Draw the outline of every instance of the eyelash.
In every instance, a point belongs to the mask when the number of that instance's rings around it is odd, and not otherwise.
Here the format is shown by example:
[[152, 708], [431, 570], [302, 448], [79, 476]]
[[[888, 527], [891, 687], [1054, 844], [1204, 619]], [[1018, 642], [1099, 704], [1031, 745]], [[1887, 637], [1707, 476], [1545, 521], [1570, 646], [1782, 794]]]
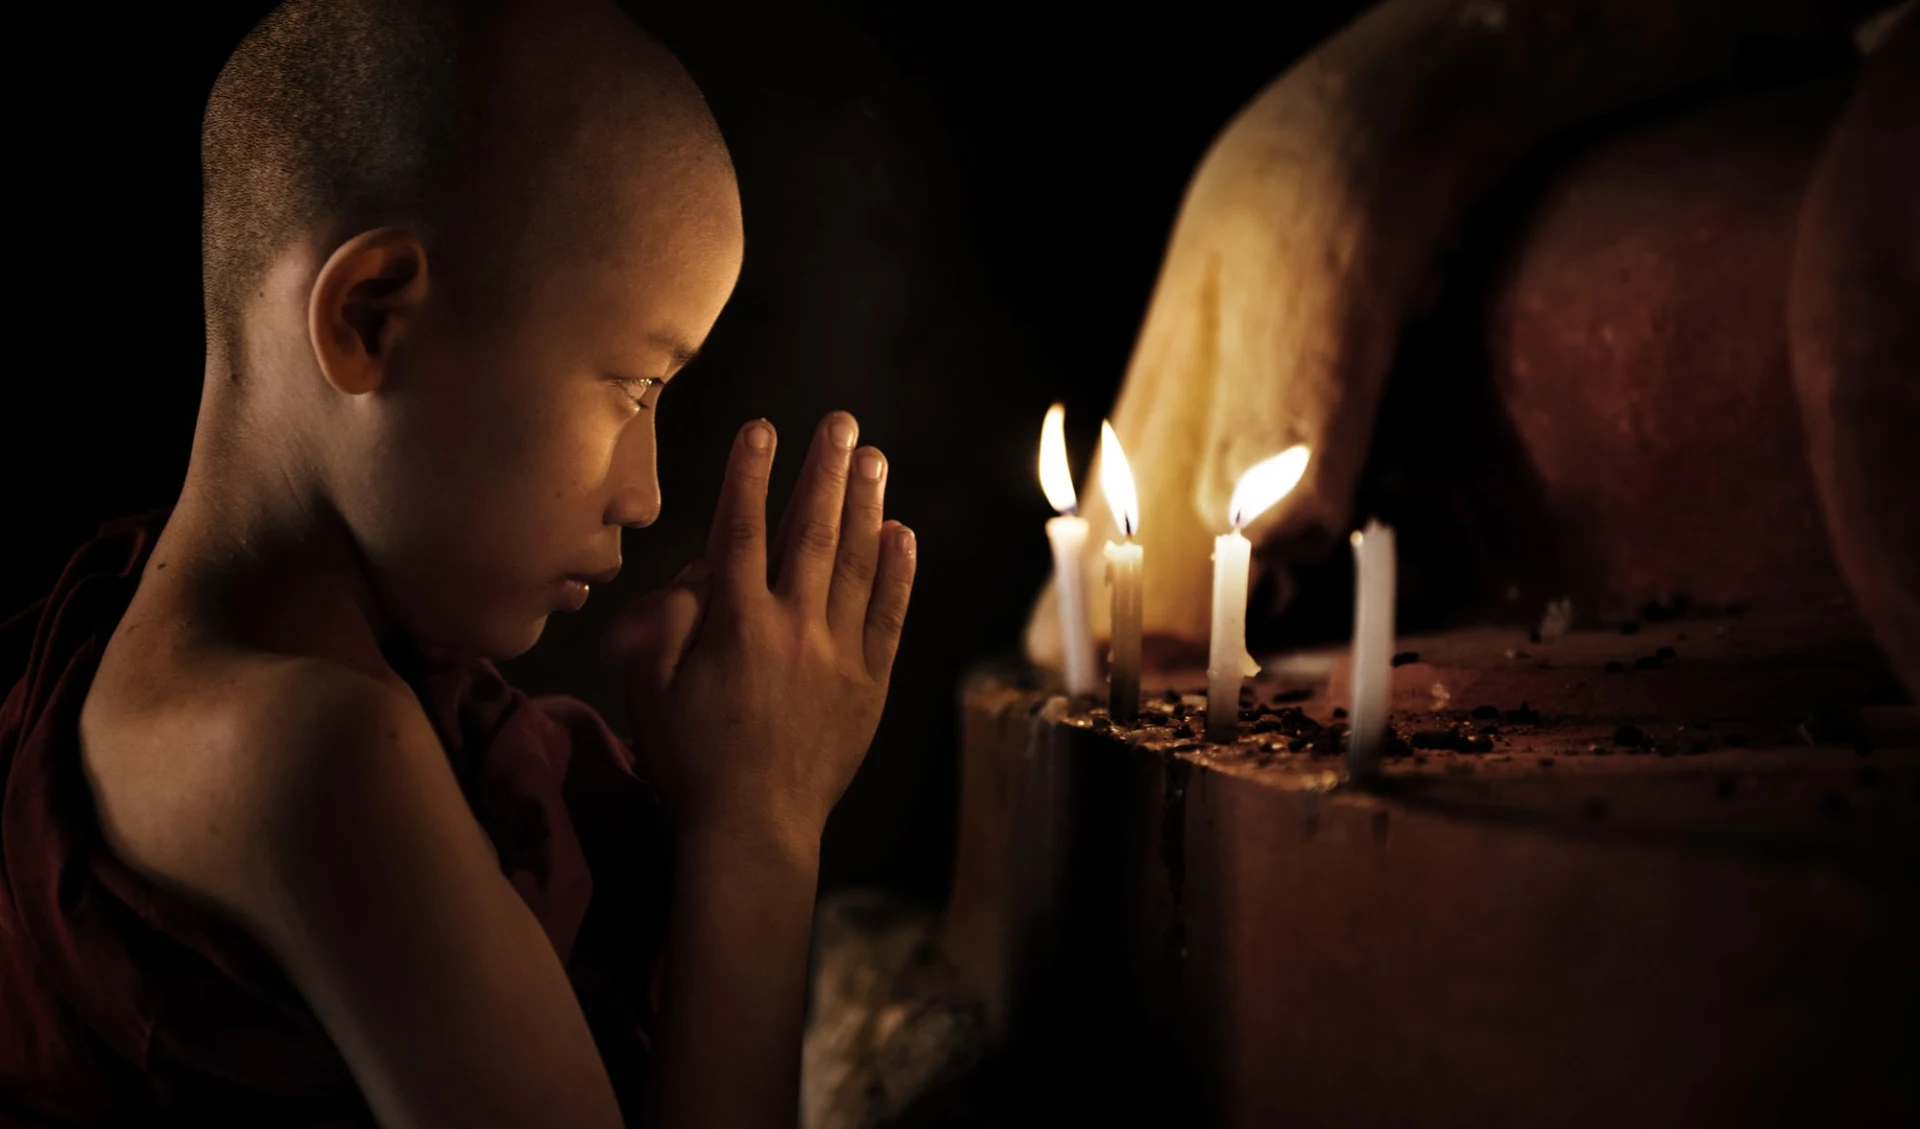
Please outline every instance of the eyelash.
[[[617, 378], [617, 382], [627, 391], [637, 410], [646, 411], [651, 410], [652, 405], [645, 401], [647, 394], [660, 387], [664, 382], [655, 378]], [[637, 394], [633, 389], [637, 386], [639, 390]]]

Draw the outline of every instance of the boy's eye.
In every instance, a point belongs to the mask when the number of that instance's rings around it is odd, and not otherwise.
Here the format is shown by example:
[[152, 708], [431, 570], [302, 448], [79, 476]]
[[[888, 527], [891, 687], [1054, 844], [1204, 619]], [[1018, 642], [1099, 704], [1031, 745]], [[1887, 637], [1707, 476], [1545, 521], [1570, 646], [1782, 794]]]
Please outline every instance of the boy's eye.
[[658, 397], [659, 392], [664, 382], [655, 378], [642, 378], [620, 377], [616, 379], [632, 400], [638, 410], [651, 410]]

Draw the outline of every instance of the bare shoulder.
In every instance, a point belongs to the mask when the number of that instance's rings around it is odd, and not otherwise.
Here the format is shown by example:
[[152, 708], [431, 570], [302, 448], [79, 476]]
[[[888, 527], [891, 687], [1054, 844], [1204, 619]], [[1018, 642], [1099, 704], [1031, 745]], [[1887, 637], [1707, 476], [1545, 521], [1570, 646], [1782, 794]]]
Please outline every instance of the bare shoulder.
[[122, 693], [96, 718], [105, 747], [86, 752], [115, 848], [132, 866], [226, 914], [271, 950], [343, 1055], [382, 1125], [616, 1126], [619, 1119], [613, 1094], [561, 961], [535, 917], [501, 872], [497, 855], [469, 808], [431, 725], [407, 686], [324, 659], [251, 656], [198, 664], [160, 695]]
[[[258, 895], [277, 886], [277, 873], [370, 815], [369, 804], [391, 803], [394, 781], [432, 774], [435, 764], [450, 778], [436, 737], [414, 697], [399, 680], [383, 680], [342, 663], [315, 657], [240, 655], [191, 664], [134, 708], [91, 709], [82, 724], [88, 771], [104, 828], [115, 849], [132, 867], [234, 909], [257, 908]], [[432, 803], [441, 789], [411, 792], [412, 802]]]

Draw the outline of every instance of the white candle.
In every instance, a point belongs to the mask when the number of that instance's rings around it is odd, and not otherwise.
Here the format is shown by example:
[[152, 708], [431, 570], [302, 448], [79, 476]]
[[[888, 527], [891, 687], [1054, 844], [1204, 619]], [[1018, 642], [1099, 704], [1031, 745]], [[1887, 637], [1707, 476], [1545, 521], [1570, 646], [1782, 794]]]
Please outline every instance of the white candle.
[[1111, 641], [1109, 683], [1109, 713], [1115, 721], [1133, 721], [1138, 715], [1140, 692], [1142, 610], [1141, 599], [1142, 546], [1133, 539], [1139, 528], [1139, 507], [1132, 474], [1110, 423], [1102, 421], [1101, 481], [1109, 506], [1122, 535], [1121, 542], [1109, 542], [1104, 546], [1111, 600]]
[[1142, 545], [1129, 538], [1120, 543], [1108, 542], [1105, 547], [1108, 581], [1110, 586], [1112, 632], [1110, 658], [1109, 713], [1115, 721], [1132, 721], [1137, 717], [1140, 703], [1141, 642], [1142, 626], [1141, 587]]
[[1245, 680], [1260, 670], [1245, 646], [1245, 627], [1249, 582], [1251, 545], [1240, 530], [1289, 493], [1302, 477], [1310, 455], [1306, 446], [1295, 446], [1250, 468], [1238, 482], [1228, 511], [1232, 531], [1215, 538], [1212, 616], [1208, 673], [1207, 740], [1230, 744], [1239, 734], [1239, 696]]
[[1238, 739], [1239, 695], [1245, 678], [1258, 673], [1259, 667], [1245, 648], [1245, 614], [1249, 581], [1251, 544], [1237, 529], [1214, 539], [1213, 610], [1209, 652], [1206, 739], [1217, 743], [1230, 743]]
[[1066, 456], [1064, 436], [1064, 405], [1055, 403], [1045, 417], [1039, 457], [1039, 474], [1043, 490], [1059, 516], [1048, 521], [1046, 529], [1053, 555], [1065, 683], [1068, 694], [1074, 697], [1098, 693], [1098, 678], [1087, 596], [1085, 551], [1090, 534], [1089, 522], [1077, 515], [1077, 498]]
[[1356, 570], [1354, 631], [1351, 659], [1350, 737], [1348, 755], [1348, 774], [1356, 779], [1377, 770], [1386, 731], [1391, 690], [1395, 600], [1395, 550], [1393, 529], [1370, 520], [1364, 530], [1353, 533], [1350, 539], [1354, 553]]

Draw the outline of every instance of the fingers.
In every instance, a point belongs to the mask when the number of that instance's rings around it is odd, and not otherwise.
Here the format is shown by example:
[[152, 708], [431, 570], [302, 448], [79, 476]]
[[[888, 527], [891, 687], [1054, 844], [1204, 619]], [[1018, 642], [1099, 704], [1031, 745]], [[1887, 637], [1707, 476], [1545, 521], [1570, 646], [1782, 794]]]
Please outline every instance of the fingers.
[[867, 610], [878, 564], [887, 463], [882, 452], [867, 446], [855, 452], [841, 519], [839, 544], [828, 595], [827, 616], [829, 627], [836, 638], [860, 647]]
[[818, 428], [792, 499], [785, 514], [776, 554], [779, 570], [774, 590], [804, 608], [823, 609], [840, 538], [840, 525], [852, 452], [858, 431], [856, 420], [844, 411], [829, 414]]
[[767, 484], [775, 448], [775, 433], [771, 424], [761, 419], [748, 423], [736, 437], [710, 533], [706, 560], [713, 566], [722, 585], [737, 595], [765, 590], [767, 562], [765, 523]]
[[912, 531], [900, 523], [888, 521], [883, 528], [877, 573], [865, 619], [864, 649], [869, 673], [877, 679], [885, 679], [889, 674], [904, 626], [917, 563], [917, 543]]

